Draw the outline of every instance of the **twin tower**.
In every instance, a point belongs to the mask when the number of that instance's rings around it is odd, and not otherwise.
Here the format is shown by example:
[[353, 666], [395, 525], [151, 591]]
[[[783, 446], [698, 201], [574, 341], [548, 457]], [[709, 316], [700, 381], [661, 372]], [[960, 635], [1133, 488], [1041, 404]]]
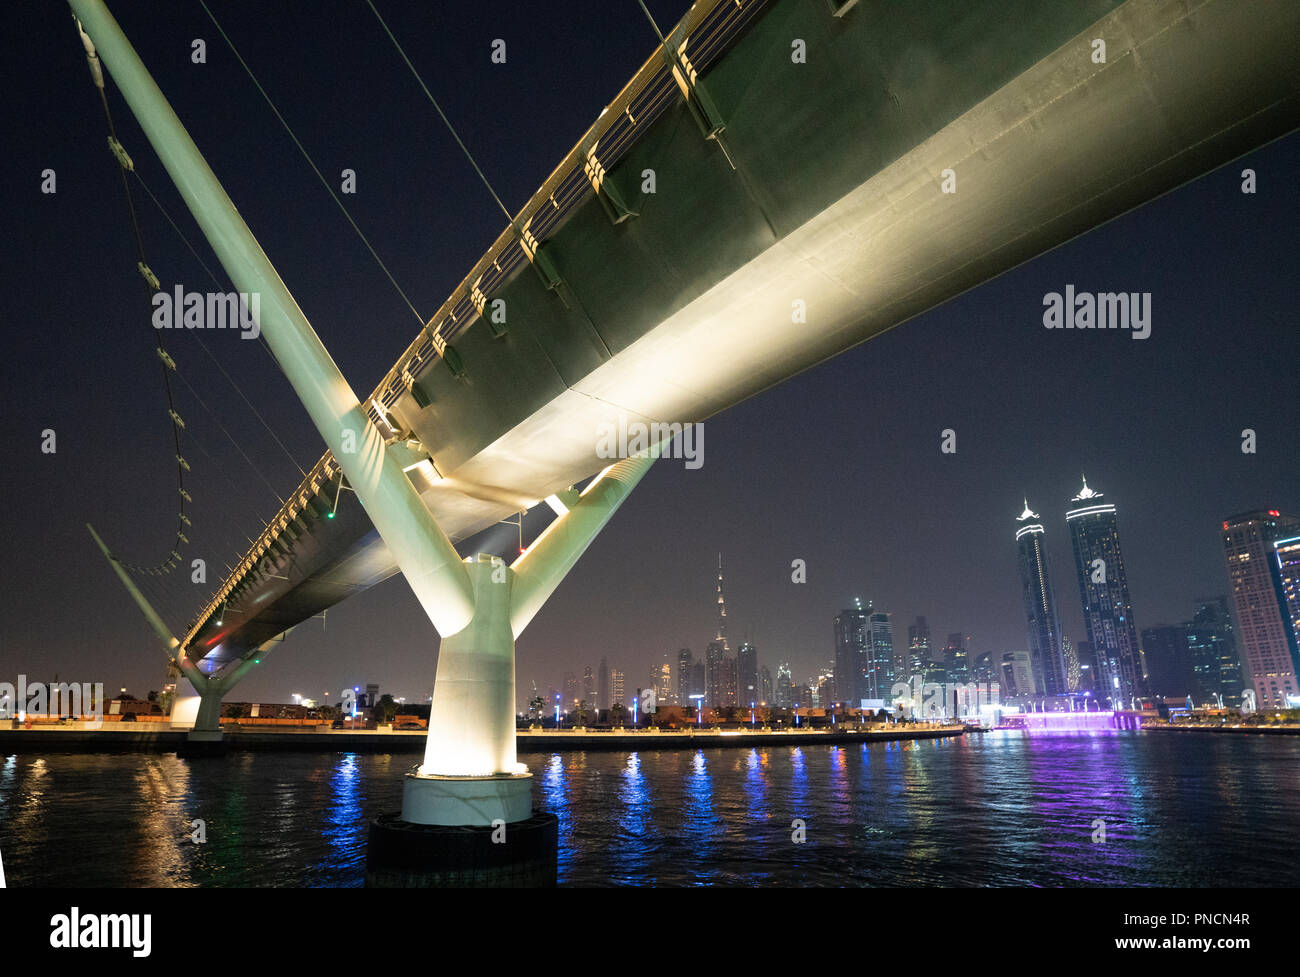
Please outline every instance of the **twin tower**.
[[1089, 691], [1101, 702], [1109, 702], [1113, 708], [1130, 707], [1134, 700], [1149, 693], [1143, 672], [1114, 505], [1102, 501], [1105, 496], [1089, 487], [1084, 477], [1080, 492], [1070, 500], [1075, 506], [1066, 512], [1088, 643], [1077, 648], [1078, 668], [1067, 667], [1045, 539], [1046, 529], [1025, 501], [1016, 532], [1022, 593], [1026, 615], [1029, 662], [1034, 695], [1049, 696]]

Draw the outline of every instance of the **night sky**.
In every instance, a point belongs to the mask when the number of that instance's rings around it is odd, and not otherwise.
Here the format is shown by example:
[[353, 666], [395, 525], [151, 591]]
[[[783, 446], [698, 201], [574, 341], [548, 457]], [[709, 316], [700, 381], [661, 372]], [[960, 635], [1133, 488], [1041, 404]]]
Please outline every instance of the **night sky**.
[[[744, 403], [707, 422], [702, 470], [665, 459], [649, 474], [517, 644], [520, 697], [606, 656], [634, 687], [680, 646], [701, 653], [714, 632], [713, 575], [723, 552], [732, 645], [753, 640], [762, 666], [789, 660], [802, 682], [833, 657], [832, 617], [858, 595], [893, 613], [897, 644], [916, 614], [927, 616], [935, 642], [961, 629], [975, 652], [1025, 647], [1013, 533], [1024, 496], [1046, 525], [1064, 634], [1085, 639], [1064, 516], [1082, 473], [1116, 505], [1138, 628], [1190, 618], [1194, 598], [1227, 591], [1217, 527], [1225, 515], [1262, 506], [1300, 514], [1300, 454], [1295, 450], [1296, 256], [1300, 138], [1293, 134]], [[83, 527], [89, 520], [123, 559], [144, 564], [166, 559], [175, 525], [175, 461], [149, 311], [101, 108], [67, 7], [52, 1], [9, 11], [4, 290], [3, 605], [0, 680], [98, 681], [142, 695], [164, 683], [165, 655]], [[500, 232], [505, 222], [364, 3], [210, 5], [325, 175], [356, 169], [359, 193], [342, 198], [419, 311], [429, 316]], [[357, 393], [368, 394], [420, 327], [310, 170], [197, 3], [118, 3], [112, 10]], [[654, 49], [655, 37], [635, 1], [448, 5], [376, 3], [509, 208], [521, 206]], [[200, 337], [290, 450], [287, 457], [189, 332], [166, 336], [185, 381], [175, 380], [178, 410], [186, 418], [193, 545], [184, 555], [209, 559], [209, 584], [191, 585], [188, 573], [147, 591], [174, 630], [181, 633], [226, 571], [325, 446], [265, 349], [226, 331]], [[229, 698], [278, 702], [370, 682], [408, 699], [430, 693], [438, 638], [400, 576], [309, 621]], [[1042, 296], [1070, 283], [1082, 290], [1152, 292], [1152, 337], [1136, 342], [1125, 332], [1044, 330]], [[141, 175], [223, 283], [228, 283], [111, 81], [107, 90], [120, 136]], [[148, 260], [164, 283], [215, 287], [133, 179]], [[687, 3], [647, 0], [662, 28], [677, 22]], [[1255, 168], [1260, 192], [1242, 195], [1240, 170]], [[492, 39], [507, 40], [507, 64], [489, 63]], [[956, 429], [958, 453], [940, 454], [942, 429]], [[1241, 429], [1257, 431], [1258, 454], [1241, 453]], [[207, 40], [207, 64], [190, 63], [192, 39]], [[791, 583], [791, 560], [807, 560], [808, 583]], [[57, 171], [57, 194], [39, 192], [43, 169]], [[41, 453], [41, 431], [57, 431], [57, 454]]]

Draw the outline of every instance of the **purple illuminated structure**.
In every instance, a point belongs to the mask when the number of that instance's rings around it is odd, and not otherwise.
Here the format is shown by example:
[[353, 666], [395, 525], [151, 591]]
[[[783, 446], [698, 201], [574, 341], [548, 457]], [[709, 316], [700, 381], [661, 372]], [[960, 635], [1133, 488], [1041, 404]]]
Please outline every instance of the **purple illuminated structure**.
[[1141, 717], [1135, 714], [1104, 711], [1092, 712], [1065, 712], [1039, 712], [1019, 714], [1004, 717], [1001, 728], [1021, 729], [1031, 733], [1056, 733], [1136, 730], [1141, 728]]

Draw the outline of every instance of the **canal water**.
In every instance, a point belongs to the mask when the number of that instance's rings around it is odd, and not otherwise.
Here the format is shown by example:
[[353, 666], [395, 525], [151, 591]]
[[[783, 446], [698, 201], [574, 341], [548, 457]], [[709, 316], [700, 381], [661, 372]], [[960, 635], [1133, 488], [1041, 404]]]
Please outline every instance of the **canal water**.
[[[869, 745], [521, 755], [535, 775], [535, 804], [559, 816], [561, 885], [910, 886], [1149, 886], [1296, 885], [1300, 848], [1300, 738], [1153, 732], [1048, 735], [998, 731], [941, 740]], [[0, 849], [9, 886], [358, 886], [362, 884], [368, 819], [400, 808], [402, 776], [414, 759], [408, 755], [234, 753], [219, 759], [181, 760], [170, 754], [0, 756]], [[193, 841], [200, 818], [205, 841]]]

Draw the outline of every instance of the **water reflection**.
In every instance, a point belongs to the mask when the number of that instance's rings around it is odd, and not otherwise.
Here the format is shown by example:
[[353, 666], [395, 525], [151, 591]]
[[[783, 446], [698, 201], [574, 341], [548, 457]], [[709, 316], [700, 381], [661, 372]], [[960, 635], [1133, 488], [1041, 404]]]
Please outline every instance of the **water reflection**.
[[713, 782], [709, 769], [709, 760], [702, 749], [693, 755], [683, 792], [682, 833], [691, 867], [693, 881], [703, 881], [709, 873], [700, 871], [695, 867], [707, 864], [713, 854], [715, 838], [719, 832], [719, 825], [715, 818], [713, 788]]
[[[1293, 828], [1300, 815], [1300, 742], [1290, 739], [1196, 737], [1145, 732], [1043, 736], [993, 732], [946, 742], [625, 753], [549, 754], [519, 758], [537, 772], [535, 805], [557, 814], [561, 884], [756, 885], [1202, 885], [1227, 878], [1238, 884], [1287, 885], [1300, 849]], [[365, 755], [244, 754], [198, 761], [148, 755], [0, 757], [0, 839], [9, 884], [86, 887], [136, 885], [361, 885], [368, 818], [400, 808], [405, 758]], [[189, 840], [195, 817], [206, 821], [207, 844]], [[806, 844], [791, 839], [794, 819], [807, 823]], [[1106, 841], [1092, 841], [1096, 819], [1105, 820]]]
[[329, 782], [329, 806], [326, 811], [322, 838], [326, 850], [315, 868], [323, 874], [327, 869], [335, 872], [345, 871], [350, 867], [363, 867], [368, 824], [363, 809], [363, 792], [364, 781], [361, 760], [356, 753], [346, 753], [338, 758]]
[[652, 795], [649, 782], [642, 769], [642, 757], [633, 752], [626, 759], [617, 793], [620, 809], [619, 813], [615, 876], [633, 884], [649, 885], [654, 883], [654, 865], [657, 849], [657, 835], [652, 822]]
[[763, 821], [771, 819], [772, 815], [768, 801], [770, 789], [767, 773], [770, 760], [767, 750], [760, 751], [756, 748], [749, 751], [744, 760], [745, 771], [744, 780], [747, 814], [750, 819]]

